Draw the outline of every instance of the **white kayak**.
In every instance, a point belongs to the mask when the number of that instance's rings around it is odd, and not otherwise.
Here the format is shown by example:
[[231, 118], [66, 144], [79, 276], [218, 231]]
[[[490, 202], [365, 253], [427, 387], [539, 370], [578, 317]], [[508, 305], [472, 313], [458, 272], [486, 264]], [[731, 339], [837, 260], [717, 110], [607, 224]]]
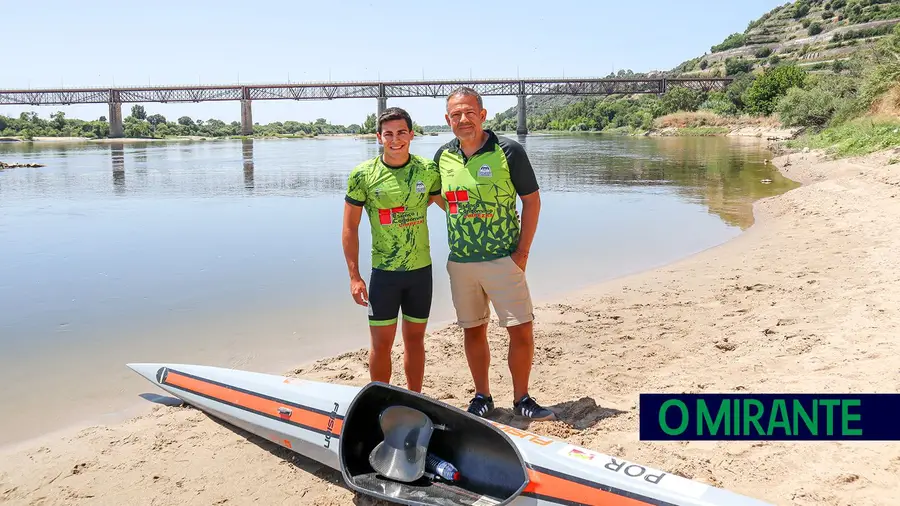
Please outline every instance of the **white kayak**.
[[[769, 503], [635, 463], [478, 417], [461, 409], [402, 388], [373, 381], [362, 388], [225, 368], [182, 364], [133, 363], [128, 366], [163, 390], [206, 413], [340, 471], [347, 487], [355, 492], [400, 504], [479, 506], [508, 505], [584, 505], [763, 506]], [[453, 464], [459, 475], [443, 480], [429, 463], [426, 468], [426, 453]]]

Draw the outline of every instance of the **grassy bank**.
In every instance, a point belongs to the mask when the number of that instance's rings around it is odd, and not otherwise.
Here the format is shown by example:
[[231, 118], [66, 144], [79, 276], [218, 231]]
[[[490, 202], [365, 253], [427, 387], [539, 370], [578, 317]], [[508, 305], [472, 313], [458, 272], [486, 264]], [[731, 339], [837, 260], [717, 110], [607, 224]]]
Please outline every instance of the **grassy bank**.
[[827, 128], [819, 132], [805, 135], [785, 143], [788, 148], [795, 149], [823, 149], [834, 156], [838, 157], [859, 156], [890, 148], [900, 148], [900, 117], [884, 116], [869, 116], [855, 119], [836, 126]]

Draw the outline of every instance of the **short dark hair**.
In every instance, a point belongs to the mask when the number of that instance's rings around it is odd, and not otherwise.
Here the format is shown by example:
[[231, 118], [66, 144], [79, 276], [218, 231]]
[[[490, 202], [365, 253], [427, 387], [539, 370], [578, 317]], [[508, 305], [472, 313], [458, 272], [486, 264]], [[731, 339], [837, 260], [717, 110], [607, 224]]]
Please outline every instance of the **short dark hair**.
[[454, 96], [472, 96], [476, 97], [479, 108], [483, 109], [483, 101], [481, 95], [474, 89], [470, 87], [462, 86], [452, 91], [447, 97], [447, 104], [449, 104], [449, 100]]
[[412, 121], [410, 115], [404, 109], [397, 107], [391, 107], [384, 110], [384, 112], [377, 118], [377, 132], [382, 133], [382, 124], [387, 121], [401, 119], [405, 120], [409, 129], [413, 129]]

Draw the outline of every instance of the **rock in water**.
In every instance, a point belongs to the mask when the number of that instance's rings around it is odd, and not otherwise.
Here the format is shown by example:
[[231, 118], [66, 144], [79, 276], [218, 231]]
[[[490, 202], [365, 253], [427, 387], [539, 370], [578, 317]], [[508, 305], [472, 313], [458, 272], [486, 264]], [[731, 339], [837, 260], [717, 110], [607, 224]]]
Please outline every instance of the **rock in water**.
[[13, 168], [18, 168], [22, 167], [33, 168], [44, 167], [44, 164], [32, 163], [10, 163], [0, 162], [0, 169]]

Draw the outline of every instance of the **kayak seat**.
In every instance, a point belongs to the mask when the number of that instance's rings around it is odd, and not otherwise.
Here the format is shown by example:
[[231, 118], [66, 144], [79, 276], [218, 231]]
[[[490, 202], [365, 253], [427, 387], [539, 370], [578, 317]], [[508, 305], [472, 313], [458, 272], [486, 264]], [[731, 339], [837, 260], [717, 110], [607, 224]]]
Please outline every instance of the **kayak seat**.
[[[511, 503], [524, 492], [529, 480], [526, 466], [513, 440], [487, 420], [428, 396], [394, 385], [372, 382], [362, 388], [347, 408], [340, 436], [339, 463], [342, 476], [349, 489], [394, 504], [410, 506], [446, 506], [503, 505]], [[457, 479], [449, 481], [432, 478], [425, 461], [430, 453], [451, 464], [458, 472]]]
[[425, 470], [428, 445], [434, 430], [433, 422], [422, 412], [407, 406], [395, 405], [387, 408], [380, 414], [379, 423], [385, 438], [369, 453], [369, 462], [373, 469], [385, 477], [404, 482], [413, 482], [422, 477]]

